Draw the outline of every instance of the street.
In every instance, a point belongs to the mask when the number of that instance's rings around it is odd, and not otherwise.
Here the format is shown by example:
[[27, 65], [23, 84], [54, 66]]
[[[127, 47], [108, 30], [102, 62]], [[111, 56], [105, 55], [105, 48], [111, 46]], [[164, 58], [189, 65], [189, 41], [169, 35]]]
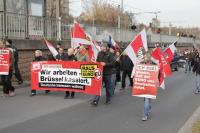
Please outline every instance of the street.
[[76, 94], [75, 99], [64, 99], [64, 92], [53, 92], [47, 96], [41, 92], [35, 97], [29, 97], [29, 88], [18, 89], [16, 92], [16, 97], [10, 98], [0, 98], [0, 133], [146, 133], [144, 132], [153, 133], [177, 133], [179, 130], [189, 118], [200, 104], [200, 95], [193, 94], [193, 90], [195, 86], [195, 77], [193, 73], [187, 73], [186, 75], [182, 69], [177, 72], [173, 72], [172, 76], [167, 78], [165, 82], [166, 86], [166, 90], [159, 90], [157, 99], [151, 101], [152, 107], [152, 113], [150, 119], [146, 122], [141, 121], [143, 108], [143, 98], [131, 97], [131, 88], [127, 87], [124, 91], [119, 91], [120, 85], [117, 86], [117, 91], [112, 100], [112, 103], [108, 105], [105, 104], [105, 97], [101, 98], [100, 102], [98, 107], [92, 107], [89, 103], [92, 96], [86, 96], [83, 94]]

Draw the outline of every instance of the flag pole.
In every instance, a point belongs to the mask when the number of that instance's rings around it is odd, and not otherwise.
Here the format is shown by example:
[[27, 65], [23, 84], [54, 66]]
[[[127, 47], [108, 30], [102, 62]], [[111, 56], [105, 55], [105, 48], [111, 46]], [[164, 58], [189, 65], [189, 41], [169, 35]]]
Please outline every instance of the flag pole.
[[[124, 50], [115, 61], [116, 63], [118, 59], [124, 54], [125, 50]], [[128, 46], [127, 45], [127, 47], [128, 47]]]

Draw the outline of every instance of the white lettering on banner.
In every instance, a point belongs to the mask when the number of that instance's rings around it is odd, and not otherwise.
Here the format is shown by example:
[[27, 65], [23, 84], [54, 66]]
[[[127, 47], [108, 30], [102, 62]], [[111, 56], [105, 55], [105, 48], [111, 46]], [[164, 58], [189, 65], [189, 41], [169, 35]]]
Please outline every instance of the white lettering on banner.
[[62, 65], [58, 64], [43, 64], [42, 67], [43, 69], [48, 68], [62, 68]]
[[139, 70], [152, 71], [158, 71], [158, 67], [156, 66], [152, 66], [154, 65], [150, 66], [138, 65], [137, 64], [137, 68], [135, 69]]
[[84, 85], [91, 86], [92, 79], [90, 78], [82, 78], [81, 75], [81, 69], [72, 69], [68, 68], [64, 69], [65, 68], [59, 68], [59, 69], [57, 68], [49, 67], [45, 69], [43, 67], [41, 71], [38, 75], [39, 77], [39, 82], [42, 83], [59, 83], [57, 84], [62, 83], [69, 84]]
[[2, 54], [8, 54], [9, 52], [9, 50], [0, 50], [0, 54], [4, 55]]

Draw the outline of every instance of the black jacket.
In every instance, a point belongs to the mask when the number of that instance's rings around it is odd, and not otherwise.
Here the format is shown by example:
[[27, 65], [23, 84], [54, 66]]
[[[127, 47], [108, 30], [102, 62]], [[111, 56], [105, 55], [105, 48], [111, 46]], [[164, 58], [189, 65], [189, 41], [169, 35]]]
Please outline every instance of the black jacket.
[[116, 61], [118, 57], [117, 57], [115, 53], [110, 53], [111, 58], [113, 58], [114, 62], [114, 64], [112, 68], [112, 73], [115, 74], [116, 74], [118, 70], [121, 71], [119, 70], [120, 68], [119, 64], [120, 66], [119, 62]]
[[44, 57], [40, 56], [39, 57], [35, 57], [33, 61], [34, 62], [41, 61], [45, 61], [46, 59]]
[[193, 72], [197, 73], [195, 74], [200, 74], [200, 58], [198, 57], [197, 57], [194, 62]]
[[71, 56], [67, 55], [66, 56], [66, 61], [77, 61], [77, 57], [76, 59], [75, 55], [69, 55]]
[[16, 64], [18, 62], [19, 58], [18, 51], [16, 47], [12, 44], [8, 47], [13, 49], [14, 63]]
[[109, 52], [107, 52], [101, 51], [100, 53], [99, 51], [97, 58], [97, 62], [104, 62], [106, 64], [103, 68], [103, 75], [109, 75], [113, 74], [114, 70], [114, 68], [115, 60], [114, 55]]
[[64, 54], [60, 54], [56, 55], [56, 59], [59, 60], [63, 60], [63, 61], [67, 60], [67, 54], [63, 53]]
[[120, 67], [122, 71], [127, 71], [132, 72], [133, 66], [134, 66], [130, 58], [126, 55], [122, 55], [120, 59], [121, 65]]

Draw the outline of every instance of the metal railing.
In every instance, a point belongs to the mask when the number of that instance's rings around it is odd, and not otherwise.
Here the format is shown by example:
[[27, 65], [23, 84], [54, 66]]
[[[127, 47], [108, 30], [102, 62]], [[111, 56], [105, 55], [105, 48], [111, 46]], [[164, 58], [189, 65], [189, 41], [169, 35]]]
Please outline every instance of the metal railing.
[[26, 36], [27, 27], [26, 24], [27, 24], [26, 21], [26, 17], [27, 16], [18, 14], [10, 13], [8, 14], [6, 14], [6, 29], [4, 29], [4, 35], [9, 37], [10, 38], [25, 38]]
[[53, 18], [47, 18], [35, 16], [28, 16], [21, 14], [14, 13], [8, 12], [5, 14], [4, 12], [0, 12], [0, 37], [6, 37], [14, 39], [25, 39], [29, 38], [30, 39], [34, 39], [38, 40], [44, 38], [55, 40], [63, 40], [70, 39], [70, 28], [65, 26], [67, 25], [61, 20]]
[[0, 37], [3, 37], [4, 35], [4, 15], [1, 11], [0, 13]]
[[[34, 16], [29, 16], [21, 14], [8, 12], [0, 12], [0, 38], [5, 37], [11, 38], [14, 39], [32, 39], [39, 40], [45, 37], [46, 38], [52, 40], [67, 40], [72, 38], [70, 38], [71, 32], [70, 34], [71, 24], [66, 25], [66, 21], [60, 20], [62, 19], [49, 18]], [[120, 41], [125, 42], [130, 42], [135, 37], [137, 33], [131, 30], [127, 29], [119, 29], [116, 27], [108, 27], [94, 26], [82, 25], [83, 27], [86, 31], [88, 33], [96, 40], [108, 41], [108, 35], [112, 35], [115, 41], [120, 42]], [[152, 34], [147, 37], [149, 43], [171, 43], [177, 40], [177, 36], [172, 36], [156, 34]], [[181, 37], [179, 40], [180, 43], [190, 43], [190, 44], [194, 43], [194, 39], [186, 37]], [[200, 41], [196, 39], [196, 43], [200, 43]]]

